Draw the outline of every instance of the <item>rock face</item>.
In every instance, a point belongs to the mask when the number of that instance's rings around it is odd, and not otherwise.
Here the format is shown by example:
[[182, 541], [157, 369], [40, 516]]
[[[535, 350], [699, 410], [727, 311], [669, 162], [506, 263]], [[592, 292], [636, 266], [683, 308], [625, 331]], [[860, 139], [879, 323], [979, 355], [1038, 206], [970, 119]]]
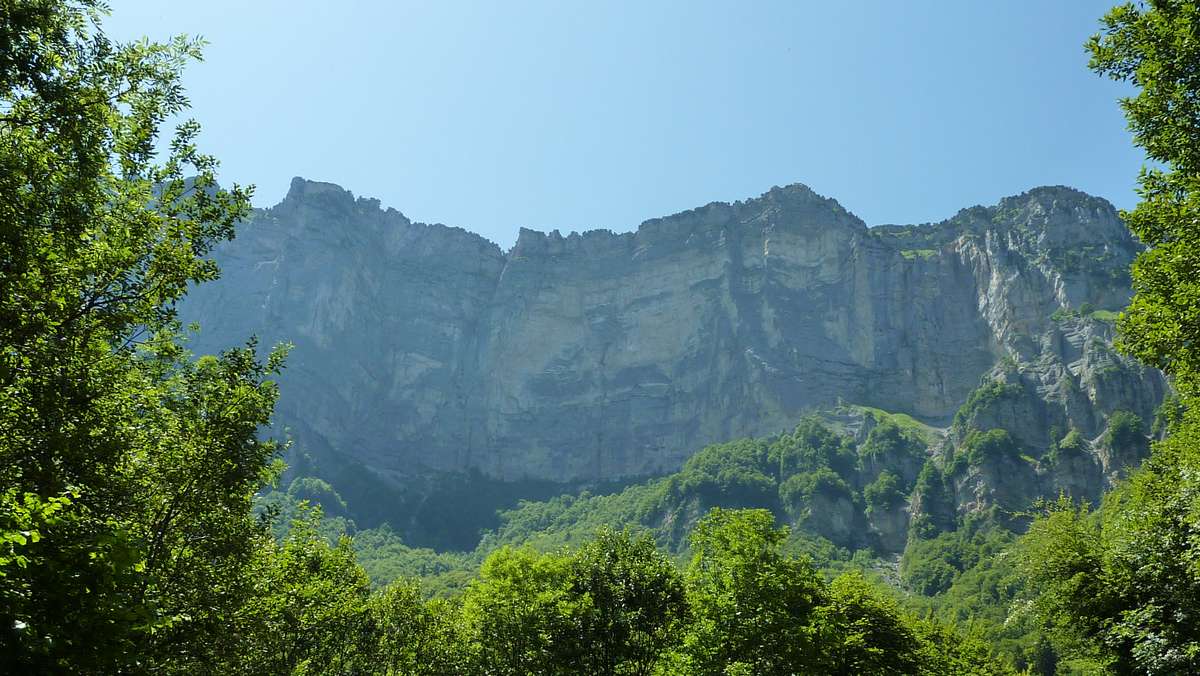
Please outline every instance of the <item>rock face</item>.
[[216, 255], [224, 277], [191, 293], [180, 315], [203, 326], [192, 348], [212, 352], [257, 334], [262, 342], [292, 341], [277, 417], [304, 449], [353, 457], [383, 476], [474, 468], [494, 477], [572, 480], [636, 476], [674, 469], [706, 443], [789, 429], [803, 412], [844, 402], [902, 412], [943, 427], [983, 380], [998, 378], [1020, 385], [1009, 408], [979, 409], [976, 427], [1003, 426], [1030, 447], [1045, 447], [1052, 424], [1093, 438], [1103, 431], [1107, 412], [1127, 408], [1148, 420], [1165, 390], [1162, 376], [1114, 354], [1105, 311], [1121, 309], [1130, 294], [1126, 270], [1138, 247], [1107, 202], [1067, 188], [1038, 188], [989, 208], [973, 207], [938, 225], [869, 227], [834, 201], [796, 184], [735, 204], [718, 203], [644, 223], [633, 233], [545, 234], [524, 229], [510, 252], [462, 229], [420, 224], [330, 184], [295, 179], [284, 201], [258, 213]]

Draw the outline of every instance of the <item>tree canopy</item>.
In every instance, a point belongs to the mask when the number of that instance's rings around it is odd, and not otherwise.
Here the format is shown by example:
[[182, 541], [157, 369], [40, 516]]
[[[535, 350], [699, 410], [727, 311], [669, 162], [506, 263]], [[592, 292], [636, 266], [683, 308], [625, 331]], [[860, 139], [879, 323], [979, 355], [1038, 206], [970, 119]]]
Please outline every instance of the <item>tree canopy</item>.
[[[1121, 348], [1168, 373], [1179, 393], [1179, 401], [1169, 401], [1158, 431], [1168, 437], [1154, 444], [1150, 459], [1094, 511], [1063, 499], [1051, 504], [1022, 541], [1022, 560], [1032, 582], [1034, 609], [1062, 649], [1096, 668], [1119, 674], [1172, 674], [1200, 672], [1200, 541], [1195, 537], [1200, 520], [1200, 422], [1196, 406], [1200, 392], [1200, 162], [1200, 6], [1179, 0], [1154, 0], [1117, 6], [1104, 17], [1104, 30], [1090, 40], [1091, 67], [1098, 73], [1135, 85], [1138, 93], [1121, 100], [1134, 140], [1157, 165], [1144, 169], [1139, 179], [1141, 203], [1122, 216], [1147, 249], [1137, 257], [1132, 270], [1134, 296], [1119, 322]], [[1112, 449], [1143, 446], [1145, 438], [1140, 418], [1119, 411], [1110, 416], [1105, 442]]]
[[270, 417], [277, 391], [268, 376], [281, 365], [281, 353], [261, 364], [250, 345], [194, 361], [184, 350], [173, 306], [190, 285], [212, 279], [218, 271], [207, 255], [248, 211], [249, 190], [216, 185], [215, 160], [196, 149], [197, 124], [180, 122], [164, 152], [157, 143], [164, 123], [188, 104], [180, 83], [182, 66], [199, 55], [200, 42], [182, 37], [167, 43], [114, 44], [100, 31], [101, 5], [94, 2], [8, 1], [0, 3], [0, 510], [0, 657], [13, 670], [118, 671], [151, 658], [201, 664], [223, 649], [223, 620], [245, 594], [248, 578], [242, 574], [262, 531], [249, 511], [251, 496], [264, 477], [276, 445], [257, 436]]

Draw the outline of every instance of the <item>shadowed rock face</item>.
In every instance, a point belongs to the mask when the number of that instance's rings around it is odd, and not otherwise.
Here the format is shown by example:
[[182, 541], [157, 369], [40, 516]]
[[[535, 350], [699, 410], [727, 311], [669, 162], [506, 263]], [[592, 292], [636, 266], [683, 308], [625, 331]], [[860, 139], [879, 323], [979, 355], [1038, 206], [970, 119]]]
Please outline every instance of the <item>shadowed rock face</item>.
[[295, 179], [286, 198], [274, 208], [257, 211], [235, 240], [217, 250], [224, 278], [193, 291], [180, 315], [203, 324], [193, 348], [211, 352], [257, 334], [263, 342], [293, 341], [277, 415], [303, 449], [349, 455], [384, 475], [476, 468], [495, 477], [566, 480], [631, 476], [671, 470], [704, 444], [790, 428], [805, 411], [842, 402], [876, 406], [944, 426], [985, 376], [1021, 382], [1028, 395], [1013, 433], [1034, 446], [1045, 441], [1041, 418], [1095, 437], [1103, 429], [1105, 412], [1126, 407], [1148, 419], [1163, 392], [1162, 376], [1112, 354], [1110, 325], [1056, 309], [1120, 309], [1129, 296], [1126, 270], [1138, 247], [1107, 202], [1067, 188], [1042, 188], [929, 225], [868, 227], [844, 208], [800, 185], [773, 189], [755, 200], [708, 206], [644, 223], [633, 233], [544, 234], [524, 229], [509, 252], [459, 228], [420, 224], [333, 185]]

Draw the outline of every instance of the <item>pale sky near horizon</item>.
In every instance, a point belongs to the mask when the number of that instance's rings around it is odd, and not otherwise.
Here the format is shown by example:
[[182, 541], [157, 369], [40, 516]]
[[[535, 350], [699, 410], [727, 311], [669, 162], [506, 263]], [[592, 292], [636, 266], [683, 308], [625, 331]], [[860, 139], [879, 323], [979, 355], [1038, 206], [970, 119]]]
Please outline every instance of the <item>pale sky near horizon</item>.
[[927, 222], [1040, 185], [1067, 184], [1131, 208], [1142, 153], [1131, 146], [1116, 98], [1129, 90], [1089, 72], [1083, 44], [1113, 0], [911, 2], [398, 2], [275, 0], [168, 3], [157, 0], [112, 0], [106, 32], [119, 39], [198, 33], [209, 41], [204, 59], [185, 75], [195, 118], [203, 124], [202, 147], [222, 160], [221, 181], [257, 184], [256, 206], [269, 206], [281, 200], [292, 176], [329, 181], [398, 209], [414, 220], [461, 226], [509, 247], [521, 225], [541, 230], [634, 229], [641, 221], [713, 202], [755, 197], [775, 185], [801, 182], [836, 200], [870, 224]]

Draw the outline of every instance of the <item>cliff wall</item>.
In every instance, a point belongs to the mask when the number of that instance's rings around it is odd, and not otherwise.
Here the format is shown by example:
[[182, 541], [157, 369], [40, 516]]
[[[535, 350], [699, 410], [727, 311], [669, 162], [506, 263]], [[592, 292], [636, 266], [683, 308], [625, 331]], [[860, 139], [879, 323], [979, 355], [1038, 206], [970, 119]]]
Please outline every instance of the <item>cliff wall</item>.
[[788, 430], [804, 412], [848, 402], [907, 414], [944, 428], [984, 379], [1019, 384], [1021, 394], [972, 413], [975, 427], [1004, 427], [1030, 448], [1045, 448], [1052, 427], [1094, 437], [1103, 431], [1107, 413], [1126, 408], [1149, 420], [1165, 389], [1164, 379], [1112, 351], [1110, 311], [1120, 310], [1130, 294], [1127, 267], [1139, 248], [1108, 202], [1064, 187], [1038, 188], [988, 208], [974, 206], [939, 224], [869, 227], [837, 203], [796, 184], [733, 204], [718, 203], [644, 223], [634, 232], [540, 233], [524, 229], [510, 252], [462, 229], [421, 224], [330, 184], [295, 179], [281, 204], [259, 212], [216, 255], [224, 277], [192, 292], [180, 315], [203, 326], [192, 348], [208, 352], [239, 343], [253, 333], [264, 343], [294, 342], [276, 418], [305, 450], [351, 456], [381, 475], [397, 478], [426, 471], [475, 469], [499, 478], [604, 479], [671, 471], [706, 443]]

